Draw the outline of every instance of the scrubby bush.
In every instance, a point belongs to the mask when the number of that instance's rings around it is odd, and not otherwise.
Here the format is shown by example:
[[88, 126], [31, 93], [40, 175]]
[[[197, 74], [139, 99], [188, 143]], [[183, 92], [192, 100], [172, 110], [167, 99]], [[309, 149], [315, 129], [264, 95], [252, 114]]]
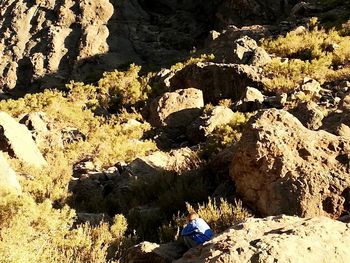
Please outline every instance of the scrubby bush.
[[228, 124], [222, 125], [214, 129], [214, 131], [210, 134], [202, 152], [203, 156], [206, 157], [210, 156], [214, 153], [217, 153], [222, 150], [233, 145], [240, 140], [242, 131], [245, 125], [253, 114], [251, 113], [244, 113], [236, 112], [233, 118]]
[[[233, 204], [222, 198], [219, 200], [208, 198], [208, 201], [205, 203], [192, 205], [186, 202], [187, 212], [196, 212], [200, 217], [204, 219], [215, 233], [220, 233], [224, 231], [235, 224], [239, 223], [243, 221], [252, 216], [243, 206], [241, 201], [237, 201]], [[181, 230], [187, 222], [186, 216], [179, 212], [175, 215], [170, 223], [164, 224], [160, 227], [158, 231], [160, 238], [163, 242], [168, 242], [174, 240], [179, 240], [180, 236]]]
[[99, 92], [101, 96], [106, 98], [106, 103], [116, 103], [120, 106], [125, 106], [134, 105], [141, 101], [147, 100], [147, 95], [150, 91], [150, 87], [145, 83], [142, 80], [139, 76], [139, 74], [141, 67], [132, 64], [128, 71], [120, 71], [116, 70], [112, 72], [107, 72], [103, 74], [103, 78], [98, 81], [98, 86]]
[[45, 262], [106, 262], [109, 260], [117, 260], [123, 250], [126, 244], [130, 244], [130, 238], [125, 238], [124, 236], [127, 226], [125, 218], [121, 215], [116, 216], [112, 225], [102, 222], [98, 227], [93, 227], [88, 224], [84, 224], [72, 229], [75, 215], [73, 210], [66, 207], [59, 209], [54, 209], [48, 199], [38, 204], [33, 198], [25, 193], [19, 196], [1, 191], [0, 206], [0, 262], [24, 262], [28, 263]]
[[265, 84], [269, 90], [280, 92], [288, 92], [298, 87], [306, 76], [313, 78], [321, 83], [333, 81], [341, 80], [350, 76], [350, 71], [349, 67], [350, 61], [350, 46], [349, 48], [350, 37], [346, 35], [346, 24], [341, 32], [334, 29], [326, 30], [317, 26], [317, 19], [312, 19], [309, 25], [309, 30], [300, 31], [296, 30], [289, 33], [285, 36], [281, 36], [276, 39], [267, 39], [262, 42], [263, 47], [270, 53], [273, 53], [282, 58], [275, 58], [263, 68], [268, 78]]

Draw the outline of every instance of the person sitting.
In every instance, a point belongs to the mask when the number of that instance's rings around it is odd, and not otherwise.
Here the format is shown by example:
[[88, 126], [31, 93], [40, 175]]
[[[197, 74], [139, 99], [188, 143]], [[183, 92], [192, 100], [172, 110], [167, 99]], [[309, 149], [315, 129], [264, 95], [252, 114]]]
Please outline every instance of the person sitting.
[[187, 216], [188, 224], [182, 229], [181, 234], [185, 243], [188, 248], [191, 248], [204, 243], [205, 242], [211, 239], [213, 235], [213, 231], [211, 230], [209, 226], [203, 219], [199, 217], [197, 213], [193, 212], [192, 212]]

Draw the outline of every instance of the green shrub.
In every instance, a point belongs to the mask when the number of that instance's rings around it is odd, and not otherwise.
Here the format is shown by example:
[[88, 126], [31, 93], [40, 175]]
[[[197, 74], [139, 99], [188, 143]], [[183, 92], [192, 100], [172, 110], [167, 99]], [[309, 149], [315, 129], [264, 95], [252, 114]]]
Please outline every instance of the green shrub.
[[276, 39], [269, 39], [262, 41], [262, 45], [269, 53], [273, 53], [283, 58], [287, 58], [288, 60], [277, 58], [274, 59], [264, 67], [264, 72], [268, 78], [265, 83], [268, 90], [278, 92], [289, 92], [299, 87], [305, 77], [310, 77], [317, 80], [322, 84], [326, 82], [342, 80], [350, 75], [349, 62], [350, 64], [350, 37], [346, 35], [346, 23], [344, 29], [340, 31], [334, 29], [326, 30], [317, 26], [317, 19], [312, 19], [309, 26], [312, 30], [306, 30], [302, 32], [292, 31], [285, 36], [281, 36]]
[[214, 130], [210, 135], [202, 152], [202, 155], [205, 157], [211, 156], [213, 153], [217, 153], [222, 150], [233, 145], [240, 140], [242, 131], [245, 125], [253, 114], [251, 113], [244, 113], [236, 112], [232, 120], [228, 124], [220, 126], [214, 129]]
[[150, 91], [150, 87], [139, 76], [139, 74], [141, 67], [132, 64], [129, 69], [129, 70], [124, 72], [116, 70], [112, 72], [108, 72], [104, 73], [102, 78], [98, 81], [98, 88], [101, 95], [106, 98], [107, 103], [112, 103], [116, 102], [120, 106], [127, 106], [134, 105], [141, 101], [147, 100], [147, 95]]

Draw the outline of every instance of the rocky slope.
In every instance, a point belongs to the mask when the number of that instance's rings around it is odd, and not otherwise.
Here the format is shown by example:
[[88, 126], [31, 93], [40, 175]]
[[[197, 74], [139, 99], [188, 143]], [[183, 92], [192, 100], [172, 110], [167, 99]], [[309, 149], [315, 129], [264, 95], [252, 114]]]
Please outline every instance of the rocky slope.
[[68, 79], [89, 80], [95, 80], [104, 71], [110, 70], [133, 63], [157, 66], [165, 65], [188, 56], [190, 51], [203, 44], [203, 40], [207, 38], [209, 30], [222, 28], [230, 24], [241, 25], [248, 25], [254, 23], [266, 23], [279, 18], [281, 10], [286, 10], [295, 3], [275, 0], [263, 1], [220, 1], [216, 0], [204, 2], [195, 0], [185, 4], [181, 1], [170, 0], [157, 2], [144, 0], [118, 1], [101, 0], [95, 1], [86, 0], [82, 1], [72, 0], [57, 1], [53, 0], [37, 1], [22, 0], [18, 1], [11, 1], [0, 2], [0, 56], [2, 57], [0, 67], [0, 86], [4, 91], [15, 88], [21, 88], [28, 89], [28, 83], [36, 82], [43, 86], [48, 86], [52, 87], [58, 84], [66, 83]]
[[[19, 262], [46, 262], [54, 254], [53, 262], [165, 262], [319, 262], [348, 262], [350, 257], [346, 245], [350, 240], [349, 225], [339, 221], [349, 221], [350, 207], [350, 81], [350, 21], [337, 30], [327, 31], [312, 15], [327, 19], [339, 11], [340, 20], [346, 17], [348, 1], [314, 2], [263, 0], [221, 0], [185, 2], [181, 0], [84, 0], [0, 1], [0, 163], [0, 219], [0, 261]], [[184, 224], [186, 209], [196, 211], [217, 231], [214, 239], [187, 252], [179, 238], [179, 230]], [[68, 84], [70, 80], [84, 80], [86, 84], [72, 82]], [[20, 99], [5, 99], [28, 93]], [[131, 63], [143, 65], [143, 69], [134, 65], [124, 68]]]
[[262, 219], [250, 219], [243, 223], [234, 226], [205, 244], [201, 247], [189, 250], [181, 259], [174, 261], [178, 263], [189, 262], [187, 263], [206, 262], [280, 262], [330, 262], [339, 263], [349, 261], [350, 256], [347, 245], [350, 240], [349, 225], [323, 217], [317, 217], [310, 219], [301, 219], [294, 217], [281, 216], [277, 217], [270, 217]]

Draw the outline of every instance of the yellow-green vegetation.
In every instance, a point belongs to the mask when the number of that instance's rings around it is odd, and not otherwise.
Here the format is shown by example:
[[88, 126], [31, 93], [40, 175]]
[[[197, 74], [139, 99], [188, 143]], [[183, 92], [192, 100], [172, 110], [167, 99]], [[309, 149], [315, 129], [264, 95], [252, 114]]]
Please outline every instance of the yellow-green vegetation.
[[[244, 208], [241, 201], [235, 201], [233, 204], [222, 198], [218, 200], [209, 198], [207, 202], [202, 204], [198, 203], [195, 205], [191, 205], [190, 203], [186, 203], [187, 211], [190, 212], [195, 212], [208, 223], [214, 232], [215, 233], [219, 233], [224, 231], [235, 224], [239, 223], [243, 221], [252, 216], [247, 209]], [[159, 230], [160, 237], [162, 241], [178, 240], [180, 236], [180, 232], [183, 227], [186, 223], [186, 216], [178, 214], [174, 215], [171, 223], [162, 226]]]
[[54, 209], [51, 203], [48, 199], [41, 203], [37, 203], [29, 194], [16, 195], [9, 193], [1, 192], [0, 201], [0, 262], [32, 263], [41, 262], [75, 262], [79, 263], [88, 262], [115, 262], [125, 246], [126, 243], [132, 242], [132, 239], [124, 237], [127, 226], [125, 218], [121, 215], [116, 215], [112, 223], [101, 223], [98, 227], [93, 227], [88, 224], [81, 225], [73, 228], [75, 212], [66, 206], [60, 209]]
[[211, 61], [215, 59], [215, 56], [212, 54], [204, 54], [199, 57], [192, 57], [189, 59], [183, 62], [179, 62], [173, 65], [170, 69], [171, 71], [175, 71], [180, 70], [189, 65], [195, 64], [201, 62], [207, 62]]
[[262, 42], [263, 47], [270, 53], [275, 53], [278, 57], [274, 59], [263, 68], [269, 80], [265, 83], [268, 89], [277, 92], [288, 92], [297, 88], [302, 82], [305, 77], [310, 77], [315, 79], [321, 83], [342, 80], [350, 77], [350, 37], [347, 24], [345, 24], [341, 30], [318, 28], [316, 19], [311, 19], [308, 30], [297, 30], [290, 32], [285, 36], [281, 36], [276, 39], [267, 39]]
[[206, 156], [209, 155], [209, 157], [212, 153], [216, 153], [224, 149], [233, 145], [240, 140], [243, 128], [248, 121], [255, 113], [245, 113], [235, 112], [234, 116], [231, 121], [227, 124], [218, 127], [211, 133], [203, 150], [203, 154]]
[[98, 90], [100, 95], [111, 102], [113, 102], [124, 106], [129, 105], [134, 105], [141, 101], [147, 100], [147, 95], [150, 91], [150, 87], [144, 79], [140, 78], [139, 74], [141, 67], [132, 64], [129, 69], [129, 70], [124, 72], [116, 70], [112, 72], [108, 72], [104, 73], [102, 78], [98, 81]]
[[[134, 90], [129, 93], [122, 89], [134, 88], [141, 89], [142, 85], [138, 85], [136, 80], [139, 68], [132, 65], [129, 71], [119, 74], [105, 75], [99, 86], [88, 85], [73, 82], [67, 85], [68, 91], [48, 90], [35, 94], [29, 94], [22, 98], [15, 100], [0, 101], [0, 111], [4, 111], [16, 118], [25, 113], [44, 112], [48, 118], [50, 131], [54, 134], [59, 134], [62, 130], [74, 128], [84, 135], [82, 138], [65, 142], [60, 141], [60, 136], [48, 136], [48, 142], [40, 145], [40, 149], [49, 165], [41, 169], [31, 167], [15, 159], [9, 159], [11, 166], [20, 174], [24, 174], [20, 178], [23, 194], [18, 196], [1, 190], [0, 205], [0, 262], [111, 262], [118, 259], [127, 246], [133, 242], [133, 238], [124, 236], [127, 226], [126, 219], [121, 215], [117, 215], [112, 223], [103, 222], [98, 226], [91, 226], [87, 224], [75, 226], [75, 211], [67, 206], [69, 198], [68, 185], [71, 179], [73, 165], [83, 159], [91, 156], [94, 163], [97, 167], [109, 166], [119, 161], [129, 162], [138, 156], [142, 156], [156, 149], [154, 142], [142, 139], [143, 135], [151, 128], [149, 124], [143, 121], [142, 116], [133, 109], [119, 109], [119, 115], [96, 116], [93, 111], [109, 107], [111, 100], [110, 92], [114, 96], [121, 97], [121, 103], [117, 106], [129, 106], [146, 97]], [[108, 81], [112, 81], [112, 77], [114, 82], [120, 81], [117, 86], [108, 86]], [[137, 120], [137, 122], [128, 123], [129, 120]], [[124, 96], [130, 96], [126, 101]], [[103, 88], [105, 93], [100, 92]]]
[[[173, 214], [180, 210], [185, 211], [185, 202], [199, 202], [206, 199], [209, 194], [209, 183], [203, 177], [200, 171], [196, 172], [192, 171], [179, 174], [172, 172], [168, 172], [136, 178], [131, 181], [128, 192], [115, 193], [106, 200], [110, 209], [124, 213], [128, 217], [128, 222], [131, 228], [136, 230], [137, 235], [142, 239], [146, 238], [151, 241], [159, 241], [160, 238], [155, 231], [160, 225], [170, 220]], [[145, 205], [152, 204], [151, 208]]]

